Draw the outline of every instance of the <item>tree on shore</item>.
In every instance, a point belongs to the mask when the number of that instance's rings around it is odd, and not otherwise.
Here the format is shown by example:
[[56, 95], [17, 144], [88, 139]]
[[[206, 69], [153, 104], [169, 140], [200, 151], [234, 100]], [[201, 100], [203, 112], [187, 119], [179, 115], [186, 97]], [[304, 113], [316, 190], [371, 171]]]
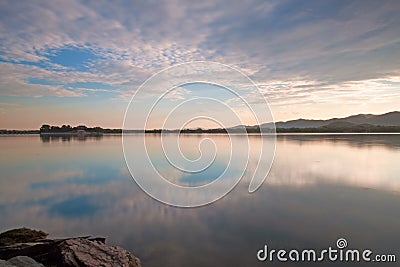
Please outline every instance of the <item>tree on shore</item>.
[[40, 131], [41, 133], [44, 132], [50, 132], [50, 125], [44, 124], [40, 127]]

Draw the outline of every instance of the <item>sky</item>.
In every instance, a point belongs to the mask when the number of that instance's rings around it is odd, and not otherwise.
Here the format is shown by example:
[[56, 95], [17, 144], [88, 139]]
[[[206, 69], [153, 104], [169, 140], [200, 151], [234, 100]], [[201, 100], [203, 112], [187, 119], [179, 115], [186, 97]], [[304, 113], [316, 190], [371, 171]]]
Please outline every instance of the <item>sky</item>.
[[[44, 123], [55, 125], [67, 124], [122, 128], [125, 111], [130, 100], [141, 84], [154, 74], [164, 69], [181, 63], [195, 61], [211, 61], [234, 67], [250, 77], [260, 90], [261, 94], [268, 102], [275, 121], [284, 121], [297, 118], [324, 119], [363, 113], [379, 114], [400, 109], [400, 15], [400, 1], [337, 0], [315, 1], [263, 1], [259, 0], [239, 1], [176, 1], [111, 1], [103, 0], [33, 1], [0, 1], [0, 129], [37, 129]], [[190, 98], [199, 86], [186, 86], [174, 95], [175, 100]], [[202, 95], [218, 98], [218, 89], [205, 85]], [[187, 112], [197, 112], [198, 106], [194, 105]], [[148, 98], [154, 97], [154, 91], [148, 90]], [[211, 104], [207, 111], [215, 109]], [[166, 88], [155, 93], [162, 94]]]

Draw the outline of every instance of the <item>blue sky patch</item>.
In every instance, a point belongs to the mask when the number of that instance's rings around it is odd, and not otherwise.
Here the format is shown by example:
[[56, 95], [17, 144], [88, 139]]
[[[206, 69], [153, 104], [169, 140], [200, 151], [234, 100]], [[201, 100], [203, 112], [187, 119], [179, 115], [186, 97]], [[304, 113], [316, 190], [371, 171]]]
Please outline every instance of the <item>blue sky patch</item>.
[[89, 65], [93, 62], [97, 60], [103, 59], [103, 57], [98, 55], [91, 49], [83, 47], [67, 46], [60, 49], [51, 49], [46, 51], [45, 55], [48, 59], [50, 63], [57, 64], [72, 70], [79, 71], [90, 71], [91, 69]]
[[[45, 69], [53, 71], [69, 71], [88, 72], [92, 72], [92, 68], [89, 64], [98, 60], [103, 60], [106, 58], [98, 54], [92, 49], [84, 47], [66, 46], [62, 48], [50, 48], [46, 50], [42, 51], [36, 51], [35, 53], [39, 56], [45, 57], [45, 60], [37, 61], [17, 61], [4, 58], [0, 53], [0, 62], [4, 62], [23, 65], [34, 66]], [[57, 65], [63, 67], [60, 69]]]
[[119, 86], [111, 85], [106, 83], [98, 82], [76, 82], [72, 83], [66, 84], [66, 87], [78, 88], [97, 89], [101, 89], [110, 90], [117, 89], [121, 88]]
[[205, 83], [203, 82], [194, 82], [192, 83], [187, 83], [181, 86], [181, 87], [194, 93], [198, 97], [208, 97], [212, 96], [212, 98], [218, 100], [223, 101], [237, 96], [235, 94], [231, 92], [229, 88], [225, 88], [225, 87], [214, 84]]
[[47, 85], [58, 85], [62, 84], [60, 82], [44, 79], [31, 77], [27, 79], [26, 78], [26, 82], [30, 84]]

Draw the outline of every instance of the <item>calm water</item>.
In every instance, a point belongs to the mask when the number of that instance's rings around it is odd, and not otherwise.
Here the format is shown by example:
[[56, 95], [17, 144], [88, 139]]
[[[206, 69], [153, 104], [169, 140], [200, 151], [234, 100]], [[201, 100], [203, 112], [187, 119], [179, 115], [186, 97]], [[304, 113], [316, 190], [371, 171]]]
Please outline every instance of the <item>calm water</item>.
[[[244, 178], [229, 195], [211, 205], [192, 209], [176, 208], [159, 203], [142, 192], [131, 178], [124, 161], [120, 136], [106, 136], [96, 139], [77, 140], [57, 139], [42, 140], [37, 136], [0, 136], [0, 166], [1, 170], [0, 189], [0, 230], [23, 226], [46, 230], [54, 237], [76, 236], [88, 234], [107, 237], [108, 243], [120, 245], [130, 250], [141, 259], [144, 266], [274, 266], [273, 262], [257, 262], [256, 253], [266, 244], [273, 249], [312, 248], [321, 249], [333, 246], [339, 237], [346, 237], [350, 248], [370, 249], [377, 253], [393, 253], [400, 261], [400, 135], [304, 135], [294, 136], [278, 136], [276, 156], [270, 175], [258, 191], [252, 195], [247, 192], [248, 182], [247, 177], [254, 167], [250, 162]], [[218, 175], [227, 161], [227, 136], [210, 136], [221, 148], [213, 166], [205, 174], [198, 176], [181, 175], [168, 169], [160, 156], [160, 171], [169, 176], [173, 182], [190, 185], [208, 182], [213, 175]], [[182, 148], [190, 159], [198, 156], [198, 143], [204, 136], [184, 136]], [[146, 141], [153, 145], [151, 153], [159, 155], [159, 137], [148, 135]], [[255, 147], [260, 141], [260, 137], [252, 136], [249, 143]], [[132, 135], [132, 142], [140, 142], [144, 136]], [[299, 266], [295, 264], [286, 263], [279, 266]], [[383, 266], [398, 266], [386, 262]], [[232, 160], [242, 161], [239, 155]], [[375, 266], [371, 262], [365, 266]], [[138, 159], [146, 155], [137, 155]]]

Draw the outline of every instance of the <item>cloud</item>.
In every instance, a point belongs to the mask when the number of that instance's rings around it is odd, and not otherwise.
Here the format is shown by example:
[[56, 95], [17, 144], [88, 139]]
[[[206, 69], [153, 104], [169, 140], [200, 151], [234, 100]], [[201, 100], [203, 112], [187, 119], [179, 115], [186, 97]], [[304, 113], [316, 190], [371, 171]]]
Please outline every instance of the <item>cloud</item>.
[[[63, 1], [1, 1], [0, 6], [0, 96], [38, 96], [79, 97], [108, 93], [117, 101], [126, 100], [147, 78], [164, 68], [181, 62], [204, 60], [215, 61], [238, 67], [260, 85], [270, 101], [278, 105], [322, 102], [328, 99], [353, 102], [377, 99], [388, 102], [391, 96], [397, 96], [399, 84], [384, 85], [378, 81], [400, 76], [400, 51], [399, 18], [400, 5], [398, 1], [365, 1], [361, 2], [321, 1], [298, 2], [294, 1], [214, 1], [188, 2], [176, 0], [170, 1], [86, 1], [72, 0], [67, 2]], [[97, 88], [87, 88], [70, 84], [90, 82], [111, 86], [119, 89]], [[33, 79], [50, 81], [54, 83], [29, 83]]]
[[257, 85], [270, 104], [275, 105], [310, 104], [321, 103], [344, 103], [349, 104], [374, 102], [375, 103], [384, 103], [391, 102], [395, 99], [400, 99], [400, 94], [398, 82], [400, 76], [395, 76], [383, 79], [370, 79], [358, 81], [330, 82], [325, 82], [301, 80], [274, 81], [271, 83]]
[[6, 63], [2, 62], [4, 63], [0, 63], [0, 71], [1, 75], [0, 84], [0, 91], [2, 95], [13, 96], [28, 96], [32, 97], [51, 96], [66, 96], [70, 97], [83, 96], [81, 93], [63, 88], [62, 86], [58, 85], [30, 84], [25, 80], [35, 74], [39, 77], [46, 77], [46, 75], [49, 75], [49, 71], [44, 70], [40, 68], [33, 66], [29, 66], [18, 64]]

